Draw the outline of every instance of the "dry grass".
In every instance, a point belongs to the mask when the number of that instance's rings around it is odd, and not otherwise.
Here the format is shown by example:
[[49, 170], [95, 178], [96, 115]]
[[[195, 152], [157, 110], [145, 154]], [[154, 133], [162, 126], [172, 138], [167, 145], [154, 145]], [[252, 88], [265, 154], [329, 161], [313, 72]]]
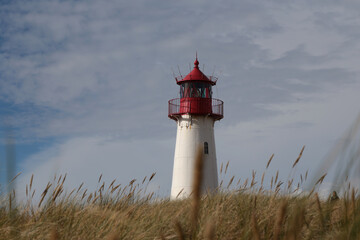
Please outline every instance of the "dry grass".
[[[229, 186], [233, 183], [234, 177], [232, 177], [226, 189], [221, 189], [215, 194], [201, 194], [202, 168], [202, 157], [199, 152], [196, 163], [196, 170], [194, 174], [194, 189], [190, 199], [170, 201], [166, 198], [154, 199], [154, 193], [146, 193], [147, 186], [156, 174], [146, 177], [139, 183], [134, 179], [124, 186], [113, 181], [108, 185], [101, 183], [102, 175], [98, 180], [100, 187], [95, 191], [91, 192], [83, 187], [83, 183], [68, 193], [63, 189], [66, 176], [60, 176], [46, 186], [44, 190], [39, 192], [40, 196], [38, 201], [34, 201], [33, 176], [31, 177], [29, 187], [25, 186], [27, 199], [25, 203], [14, 206], [15, 192], [11, 193], [0, 202], [0, 239], [112, 239], [266, 239], [360, 239], [360, 201], [356, 191], [350, 188], [340, 197], [333, 197], [326, 200], [320, 199], [317, 194], [301, 194], [295, 195], [291, 190], [295, 188], [293, 179], [287, 180], [288, 184], [284, 184], [279, 178], [278, 171], [271, 179], [271, 189], [264, 190], [264, 172], [261, 176], [261, 184], [257, 184], [257, 175], [254, 171], [250, 180], [246, 179], [242, 185], [239, 180], [237, 185], [229, 190]], [[293, 165], [298, 164], [304, 148]], [[305, 181], [301, 176], [301, 181], [297, 185], [297, 189]], [[265, 167], [267, 169], [273, 157], [273, 154]], [[230, 163], [224, 167], [226, 172]], [[323, 175], [317, 185], [322, 183]]]
[[[19, 205], [9, 210], [9, 201], [2, 202], [0, 212], [0, 239], [358, 239], [360, 235], [360, 200], [352, 193], [350, 198], [342, 198], [332, 201], [324, 201], [320, 199], [316, 195], [304, 196], [277, 195], [273, 193], [256, 192], [249, 189], [245, 191], [220, 192], [214, 195], [202, 196], [199, 200], [189, 199], [178, 201], [170, 201], [166, 199], [155, 200], [148, 196], [142, 197], [136, 196], [135, 186], [126, 186], [128, 190], [118, 189], [117, 194], [111, 194], [111, 189], [107, 193], [99, 191], [92, 194], [89, 201], [83, 197], [82, 191], [72, 197], [58, 193], [61, 187], [54, 187], [52, 192], [48, 190], [42, 204], [29, 204]], [[194, 201], [198, 201], [196, 207], [194, 209]], [[198, 212], [194, 220], [194, 211]]]

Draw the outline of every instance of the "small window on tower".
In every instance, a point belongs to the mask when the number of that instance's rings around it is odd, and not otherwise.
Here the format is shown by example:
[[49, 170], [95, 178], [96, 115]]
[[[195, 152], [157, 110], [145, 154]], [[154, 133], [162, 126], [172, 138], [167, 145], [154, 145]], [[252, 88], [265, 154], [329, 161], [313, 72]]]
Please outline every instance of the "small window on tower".
[[204, 142], [204, 154], [208, 154], [208, 142]]

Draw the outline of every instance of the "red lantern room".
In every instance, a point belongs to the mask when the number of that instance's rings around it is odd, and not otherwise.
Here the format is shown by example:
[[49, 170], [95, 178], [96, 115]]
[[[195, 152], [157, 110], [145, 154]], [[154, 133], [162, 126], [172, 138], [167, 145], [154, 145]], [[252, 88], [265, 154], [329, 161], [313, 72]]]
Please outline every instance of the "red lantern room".
[[199, 62], [197, 58], [194, 63], [194, 68], [186, 77], [182, 78], [182, 76], [174, 78], [180, 87], [180, 98], [173, 99], [169, 101], [169, 109], [168, 116], [172, 119], [177, 120], [179, 116], [184, 114], [199, 115], [209, 115], [215, 119], [215, 120], [219, 120], [223, 118], [223, 101], [216, 99], [212, 98], [212, 86], [216, 85], [217, 78], [212, 76], [207, 76], [200, 71], [199, 66]]

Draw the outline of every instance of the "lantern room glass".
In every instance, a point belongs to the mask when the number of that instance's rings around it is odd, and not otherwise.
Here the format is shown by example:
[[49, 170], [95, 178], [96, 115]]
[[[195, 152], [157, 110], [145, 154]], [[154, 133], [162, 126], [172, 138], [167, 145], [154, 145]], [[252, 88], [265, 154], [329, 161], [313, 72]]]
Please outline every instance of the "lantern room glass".
[[211, 98], [212, 96], [212, 87], [209, 83], [197, 82], [185, 82], [187, 83], [182, 83], [180, 86], [180, 98]]

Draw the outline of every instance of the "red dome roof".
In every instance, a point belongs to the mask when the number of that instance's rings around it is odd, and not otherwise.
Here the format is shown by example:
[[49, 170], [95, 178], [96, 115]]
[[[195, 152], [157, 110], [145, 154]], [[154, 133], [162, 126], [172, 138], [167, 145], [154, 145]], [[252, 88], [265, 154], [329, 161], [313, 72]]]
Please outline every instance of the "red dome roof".
[[185, 81], [205, 81], [210, 82], [211, 85], [215, 85], [217, 78], [215, 81], [209, 80], [214, 78], [215, 77], [210, 77], [210, 78], [200, 71], [199, 66], [199, 62], [197, 58], [196, 59], [194, 63], [194, 69], [185, 77], [180, 80], [179, 81], [177, 77], [176, 79], [178, 84], [180, 84], [184, 82]]

